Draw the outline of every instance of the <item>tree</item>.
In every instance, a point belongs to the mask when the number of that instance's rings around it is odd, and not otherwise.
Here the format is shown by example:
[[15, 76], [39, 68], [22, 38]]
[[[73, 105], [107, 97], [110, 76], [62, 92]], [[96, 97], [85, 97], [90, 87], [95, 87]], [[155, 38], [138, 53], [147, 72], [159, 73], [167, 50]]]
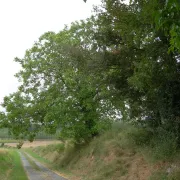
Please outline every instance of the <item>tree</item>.
[[154, 14], [155, 23], [157, 31], [158, 30], [163, 31], [166, 37], [169, 38], [170, 45], [169, 50], [169, 52], [180, 52], [180, 40], [179, 36], [180, 32], [180, 22], [179, 18], [180, 14], [180, 2], [177, 0], [169, 0], [167, 1], [163, 1], [160, 3], [157, 2], [159, 1], [155, 1], [156, 4], [160, 4], [159, 5], [156, 12]]
[[161, 3], [154, 1], [143, 1], [139, 0], [133, 1], [128, 5], [120, 1], [108, 0], [104, 0], [101, 8], [97, 8], [97, 29], [94, 37], [97, 41], [97, 45], [104, 55], [104, 68], [101, 68], [106, 72], [109, 85], [115, 94], [113, 95], [122, 112], [126, 112], [126, 118], [144, 119], [146, 116], [151, 117], [153, 126], [160, 126], [164, 125], [168, 127], [166, 128], [176, 132], [180, 131], [172, 128], [174, 127], [179, 127], [178, 118], [180, 116], [179, 111], [179, 91], [176, 90], [179, 88], [179, 54], [177, 52], [170, 52], [169, 49], [172, 39], [169, 38], [167, 31], [161, 29], [155, 29], [155, 16], [156, 10], [162, 7]]
[[[4, 96], [4, 101], [2, 105], [2, 106], [6, 108], [6, 115], [3, 121], [4, 125], [2, 126], [8, 127], [11, 133], [15, 135], [16, 138], [23, 138], [24, 135], [27, 135], [27, 133], [29, 130], [29, 129], [31, 122], [31, 118], [28, 109], [28, 99], [25, 99], [20, 92], [17, 92], [5, 97]], [[32, 135], [33, 137], [33, 132], [29, 132], [28, 135], [29, 139]]]
[[40, 37], [39, 41], [35, 43], [31, 49], [27, 51], [25, 57], [22, 59], [16, 58], [16, 62], [19, 62], [22, 66], [22, 70], [16, 75], [22, 83], [22, 84], [17, 93], [4, 99], [4, 106], [8, 112], [7, 117], [10, 123], [17, 121], [17, 128], [13, 123], [12, 125], [13, 133], [18, 133], [23, 132], [28, 133], [32, 123], [38, 126], [31, 134], [35, 134], [40, 126], [44, 126], [49, 133], [54, 133], [58, 127], [61, 129], [61, 134], [64, 136], [73, 138], [78, 143], [89, 141], [91, 138], [99, 134], [103, 129], [108, 127], [109, 123], [102, 115], [108, 109], [104, 108], [109, 104], [107, 100], [102, 101], [101, 94], [101, 90], [103, 86], [98, 85], [99, 77], [91, 73], [89, 73], [87, 68], [91, 52], [87, 46], [86, 49], [84, 44], [80, 43], [82, 36], [78, 39], [74, 31], [79, 31], [75, 24], [74, 24], [71, 29], [65, 29], [57, 34], [50, 32], [46, 33]]
[[0, 127], [5, 127], [6, 125], [6, 121], [5, 117], [6, 117], [4, 113], [5, 112], [0, 112]]
[[178, 37], [178, 22], [175, 21], [178, 14], [178, 3], [173, 4], [172, 1], [154, 1], [135, 0], [126, 5], [123, 1], [111, 0], [103, 0], [101, 7], [96, 7], [96, 15], [91, 17], [84, 21], [71, 23], [70, 28], [66, 27], [58, 33], [50, 32], [43, 34], [32, 48], [27, 51], [25, 57], [21, 59], [15, 58], [22, 65], [22, 69], [16, 76], [23, 82], [18, 92], [11, 97], [7, 97], [4, 104], [7, 110], [9, 106], [13, 109], [8, 112], [7, 117], [15, 113], [18, 118], [19, 116], [15, 107], [18, 107], [18, 93], [23, 103], [23, 107], [18, 109], [19, 113], [22, 109], [23, 119], [23, 123], [27, 117], [29, 124], [34, 123], [39, 127], [40, 125], [46, 127], [47, 131], [53, 132], [60, 127], [62, 135], [74, 138], [78, 143], [88, 141], [106, 128], [109, 123], [106, 119], [112, 115], [116, 109], [120, 110], [124, 119], [129, 120], [141, 121], [149, 117], [152, 129], [162, 125], [166, 130], [175, 132], [179, 138], [180, 126], [180, 113], [179, 109], [180, 103], [180, 80], [179, 75], [180, 69]]

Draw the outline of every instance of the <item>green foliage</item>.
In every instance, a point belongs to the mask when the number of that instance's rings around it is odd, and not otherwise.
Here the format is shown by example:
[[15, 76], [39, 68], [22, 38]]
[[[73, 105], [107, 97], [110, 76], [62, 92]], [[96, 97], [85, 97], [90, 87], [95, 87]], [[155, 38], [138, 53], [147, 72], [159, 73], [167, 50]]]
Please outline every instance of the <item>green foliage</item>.
[[[165, 1], [160, 4], [157, 12], [155, 13], [154, 14], [155, 18], [156, 28], [162, 31], [164, 31], [165, 35], [170, 39], [170, 43], [169, 52], [173, 52], [177, 51], [180, 52], [180, 40], [179, 36], [180, 30], [180, 23], [179, 19], [180, 13], [180, 2], [177, 0], [170, 0], [165, 2]], [[156, 2], [155, 0], [156, 4], [158, 1]]]
[[[95, 15], [83, 21], [72, 23], [70, 27], [66, 27], [58, 33], [48, 32], [42, 35], [32, 48], [26, 51], [24, 58], [15, 58], [16, 62], [20, 63], [23, 69], [15, 75], [23, 83], [16, 92], [4, 98], [3, 106], [6, 110], [6, 115], [1, 113], [0, 117], [13, 134], [19, 138], [27, 136], [31, 142], [42, 128], [45, 128], [47, 132], [51, 134], [55, 133], [57, 129], [61, 129], [60, 137], [65, 138], [73, 138], [76, 144], [81, 144], [89, 141], [110, 127], [111, 123], [110, 118], [118, 112], [121, 112], [122, 120], [138, 122], [144, 127], [149, 127], [153, 130], [159, 127], [163, 127], [168, 132], [172, 132], [180, 143], [180, 69], [179, 52], [180, 46], [179, 25], [180, 5], [178, 0], [160, 1], [154, 0], [150, 1], [138, 0], [133, 0], [127, 5], [123, 1], [113, 0], [103, 0], [101, 6], [95, 8]], [[141, 145], [150, 142], [150, 137], [149, 132], [140, 128], [138, 132], [132, 128], [129, 136], [133, 143]]]
[[152, 139], [151, 140], [152, 154], [152, 158], [154, 158], [156, 160], [166, 160], [171, 158], [175, 156], [178, 150], [177, 148], [178, 146], [177, 139], [174, 133], [170, 132], [166, 132], [168, 131], [162, 129], [158, 129], [156, 133]]
[[[151, 159], [156, 161], [161, 160], [168, 160], [173, 158], [177, 156], [178, 150], [178, 140], [176, 134], [173, 133], [166, 130], [161, 127], [155, 130], [144, 128], [140, 128], [140, 127], [125, 123], [114, 123], [113, 126], [112, 130], [111, 130], [107, 132], [101, 138], [102, 143], [106, 140], [111, 139], [115, 139], [115, 140], [117, 147], [135, 149], [133, 150], [138, 151], [140, 148], [140, 152], [145, 150], [145, 155]], [[101, 143], [99, 141], [99, 146], [101, 147]]]
[[149, 144], [153, 135], [154, 134], [150, 131], [145, 130], [147, 129], [139, 128], [132, 128], [128, 131], [127, 132], [127, 137], [131, 139], [135, 144], [135, 145], [142, 146], [142, 147]]
[[[122, 2], [109, 0], [103, 0], [103, 12], [99, 8], [98, 20], [101, 25], [98, 30], [99, 35], [97, 39], [99, 46], [104, 49], [105, 58], [104, 58], [106, 73], [108, 74], [107, 79], [110, 83], [109, 84], [117, 90], [111, 93], [115, 93], [114, 98], [115, 104], [122, 111], [122, 115], [125, 115], [127, 119], [143, 120], [147, 116], [153, 122], [147, 123], [153, 128], [160, 126], [166, 127], [166, 131], [172, 131], [179, 137], [180, 128], [179, 123], [179, 98], [180, 100], [179, 91], [180, 86], [179, 73], [179, 55], [176, 50], [169, 52], [169, 45], [172, 39], [169, 36], [169, 29], [161, 28], [155, 29], [155, 15], [165, 7], [171, 9], [171, 10], [165, 13], [167, 18], [171, 21], [170, 26], [172, 21], [178, 24], [178, 21], [175, 22], [175, 16], [177, 19], [179, 11], [178, 9], [179, 5], [178, 2], [170, 1], [165, 5], [165, 1], [161, 2], [157, 1], [143, 1], [139, 0], [131, 1], [130, 5], [124, 4]], [[165, 20], [161, 17], [156, 17], [157, 21]], [[169, 15], [170, 11], [174, 11], [173, 18]], [[174, 41], [178, 43], [178, 38]]]
[[[83, 22], [80, 24], [72, 24], [71, 29], [65, 29], [56, 34], [52, 32], [48, 32], [41, 36], [31, 49], [27, 51], [25, 57], [22, 59], [15, 58], [22, 66], [22, 70], [16, 76], [23, 82], [18, 92], [4, 98], [3, 106], [6, 108], [9, 127], [16, 136], [20, 137], [22, 131], [22, 136], [29, 136], [29, 140], [32, 141], [40, 129], [40, 127], [45, 127], [47, 132], [53, 134], [60, 126], [61, 132], [61, 136], [65, 137], [74, 138], [76, 143], [83, 143], [88, 141], [109, 125], [107, 118], [104, 113], [108, 112], [109, 103], [107, 99], [102, 100], [100, 92], [103, 92], [104, 85], [99, 86], [98, 82], [100, 77], [88, 72], [87, 65], [88, 67], [89, 56], [92, 52], [88, 50], [80, 44], [80, 39], [85, 36], [79, 30], [86, 29], [85, 25], [89, 25]], [[78, 30], [79, 32], [80, 37], [74, 35]], [[33, 124], [34, 128], [30, 128]]]
[[20, 140], [22, 141], [19, 141], [18, 145], [17, 143], [17, 148], [20, 149], [21, 149], [22, 145], [23, 147], [24, 141]]

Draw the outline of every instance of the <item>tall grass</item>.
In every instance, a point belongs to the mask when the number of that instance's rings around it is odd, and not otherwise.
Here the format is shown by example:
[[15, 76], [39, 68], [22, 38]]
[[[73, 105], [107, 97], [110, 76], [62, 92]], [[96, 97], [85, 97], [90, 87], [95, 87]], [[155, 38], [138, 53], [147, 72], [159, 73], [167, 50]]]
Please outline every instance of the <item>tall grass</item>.
[[[149, 166], [153, 166], [152, 163], [163, 162], [168, 162], [177, 156], [178, 154], [177, 137], [171, 132], [165, 131], [162, 127], [155, 130], [150, 129], [142, 127], [134, 126], [130, 124], [117, 122], [112, 125], [112, 128], [99, 136], [94, 138], [89, 144], [79, 145], [80, 146], [74, 145], [70, 140], [68, 143], [56, 145], [50, 145], [46, 147], [40, 147], [32, 149], [34, 154], [39, 154], [39, 156], [44, 157], [50, 160], [60, 170], [64, 169], [68, 171], [73, 171], [73, 174], [77, 174], [84, 180], [97, 180], [104, 179], [104, 180], [125, 178], [126, 179], [131, 172], [130, 170], [133, 162], [138, 162], [139, 158], [143, 157], [144, 165], [148, 168], [148, 162], [144, 159], [150, 159], [151, 163]], [[168, 175], [167, 170], [167, 166], [154, 170], [152, 175], [150, 179], [159, 179], [159, 180], [168, 178], [168, 180], [178, 180], [179, 176], [179, 171], [173, 169]], [[54, 160], [50, 157], [55, 155]], [[142, 164], [137, 164], [140, 166]]]
[[1, 149], [0, 152], [0, 179], [17, 180], [28, 180], [27, 176], [25, 172], [21, 162], [20, 157], [17, 151], [13, 150], [9, 150]]
[[20, 157], [18, 152], [14, 150], [11, 150], [10, 152], [12, 159], [13, 165], [12, 172], [10, 174], [9, 180], [28, 180], [27, 175], [23, 167]]
[[158, 128], [155, 132], [153, 138], [152, 138], [150, 143], [152, 152], [152, 157], [156, 160], [167, 160], [172, 158], [175, 157], [178, 151], [178, 144], [176, 136], [173, 132], [169, 132], [161, 128]]
[[118, 123], [114, 123], [114, 124], [111, 130], [104, 135], [105, 139], [115, 139], [119, 145], [120, 146], [126, 148], [126, 147], [134, 149], [139, 149], [140, 151], [146, 149], [147, 154], [145, 155], [150, 156], [152, 160], [168, 160], [174, 157], [175, 157], [178, 152], [178, 145], [177, 138], [175, 134], [175, 133], [167, 131], [161, 127], [154, 129], [154, 130], [142, 127], [134, 126], [130, 124]]

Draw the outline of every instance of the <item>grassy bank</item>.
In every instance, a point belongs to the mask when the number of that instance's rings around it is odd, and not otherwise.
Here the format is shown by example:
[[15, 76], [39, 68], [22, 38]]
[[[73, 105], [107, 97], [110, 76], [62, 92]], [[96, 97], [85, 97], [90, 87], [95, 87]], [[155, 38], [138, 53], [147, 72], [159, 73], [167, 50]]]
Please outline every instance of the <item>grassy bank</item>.
[[151, 180], [180, 180], [180, 154], [177, 146], [176, 139], [172, 133], [166, 132], [162, 129], [157, 129], [157, 131], [153, 132], [149, 129], [138, 128], [130, 125], [117, 123], [113, 125], [112, 129], [106, 132], [100, 136], [92, 140], [90, 144], [75, 146], [73, 143], [69, 142], [65, 144], [51, 145], [44, 147], [31, 148], [28, 151], [31, 155], [40, 160], [50, 164], [55, 168], [63, 172], [72, 172], [69, 175], [69, 179], [94, 180], [115, 180], [119, 179], [138, 180], [144, 179]]
[[28, 179], [24, 170], [21, 162], [20, 157], [17, 151], [15, 150], [0, 149], [0, 179], [5, 180], [28, 180]]

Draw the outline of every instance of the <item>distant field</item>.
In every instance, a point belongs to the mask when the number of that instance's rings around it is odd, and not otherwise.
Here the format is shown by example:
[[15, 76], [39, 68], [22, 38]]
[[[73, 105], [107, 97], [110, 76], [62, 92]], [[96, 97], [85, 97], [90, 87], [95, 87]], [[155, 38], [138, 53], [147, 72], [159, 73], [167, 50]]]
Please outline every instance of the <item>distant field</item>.
[[[25, 141], [22, 147], [23, 148], [28, 148], [42, 146], [46, 146], [52, 144], [57, 144], [61, 143], [61, 141], [53, 140], [37, 140], [32, 142], [26, 141]], [[18, 143], [14, 142], [8, 142], [4, 144], [9, 146], [13, 147], [16, 147]]]
[[[39, 132], [36, 137], [36, 139], [57, 139], [59, 135], [59, 132], [55, 133], [57, 134], [52, 135], [48, 134], [43, 131], [41, 132]], [[1, 128], [0, 131], [0, 137], [1, 141], [3, 139], [14, 139], [12, 135], [10, 135], [7, 128]]]

